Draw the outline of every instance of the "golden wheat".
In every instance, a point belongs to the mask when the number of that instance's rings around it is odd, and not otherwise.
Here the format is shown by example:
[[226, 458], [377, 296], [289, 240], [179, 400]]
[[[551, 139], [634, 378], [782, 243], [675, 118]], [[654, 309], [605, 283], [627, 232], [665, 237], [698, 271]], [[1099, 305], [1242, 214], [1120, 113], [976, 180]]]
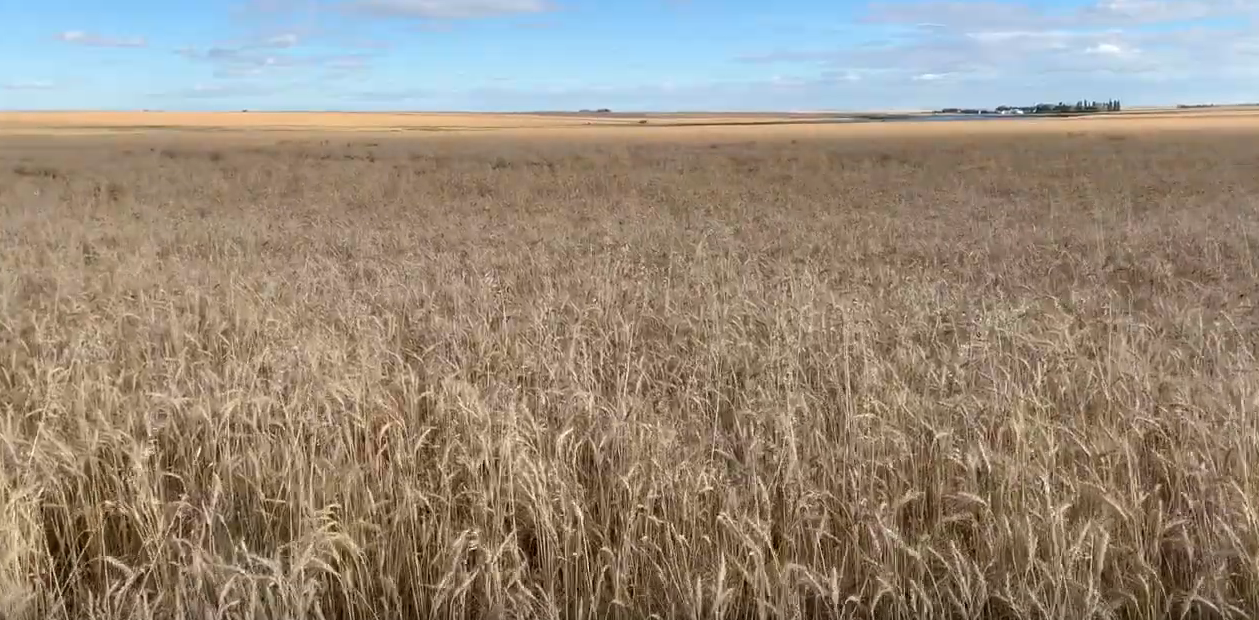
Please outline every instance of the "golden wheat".
[[1259, 612], [1259, 456], [1256, 285], [1259, 178], [1253, 135], [1077, 135], [684, 143], [394, 140], [346, 143], [346, 136], [273, 146], [161, 138], [7, 138], [0, 154], [0, 614], [4, 618], [794, 618], [1095, 618], [1246, 617]]

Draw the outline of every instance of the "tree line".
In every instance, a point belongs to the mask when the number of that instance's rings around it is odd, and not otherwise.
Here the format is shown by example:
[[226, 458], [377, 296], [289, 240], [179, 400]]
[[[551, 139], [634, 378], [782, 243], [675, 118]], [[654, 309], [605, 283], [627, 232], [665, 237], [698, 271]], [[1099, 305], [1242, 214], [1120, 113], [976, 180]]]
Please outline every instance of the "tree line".
[[939, 112], [943, 113], [966, 114], [980, 114], [991, 113], [1006, 114], [1013, 113], [1036, 114], [1072, 113], [1117, 112], [1122, 111], [1122, 104], [1119, 99], [1104, 101], [1097, 101], [1081, 100], [1072, 105], [1064, 102], [1055, 103], [1041, 103], [1030, 106], [999, 106], [994, 110], [962, 108], [945, 108]]

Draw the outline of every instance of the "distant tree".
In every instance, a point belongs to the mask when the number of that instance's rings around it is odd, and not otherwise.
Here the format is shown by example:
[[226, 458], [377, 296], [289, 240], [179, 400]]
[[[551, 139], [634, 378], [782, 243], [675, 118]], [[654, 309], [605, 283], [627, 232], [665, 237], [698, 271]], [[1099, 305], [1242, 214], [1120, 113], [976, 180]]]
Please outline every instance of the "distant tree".
[[1021, 106], [1001, 105], [991, 109], [979, 108], [942, 108], [936, 113], [947, 114], [982, 114], [1005, 113], [1018, 111], [1027, 114], [1055, 114], [1088, 113], [1119, 111], [1121, 108], [1119, 100], [1110, 100], [1102, 102], [1096, 100], [1082, 99], [1071, 104], [1061, 101], [1054, 103], [1040, 103], [1033, 105]]

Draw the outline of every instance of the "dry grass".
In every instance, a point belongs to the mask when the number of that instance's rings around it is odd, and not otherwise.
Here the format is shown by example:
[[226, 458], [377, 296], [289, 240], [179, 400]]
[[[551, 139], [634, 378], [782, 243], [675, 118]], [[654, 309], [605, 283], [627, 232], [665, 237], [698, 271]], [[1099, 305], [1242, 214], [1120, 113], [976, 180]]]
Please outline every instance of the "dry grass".
[[438, 140], [345, 144], [345, 138], [268, 146], [129, 139], [7, 139], [0, 158], [0, 618], [649, 618], [1242, 618], [1259, 611], [1259, 367], [1255, 364], [1259, 174], [1253, 134], [1043, 135], [1021, 137], [771, 140], [727, 144]]

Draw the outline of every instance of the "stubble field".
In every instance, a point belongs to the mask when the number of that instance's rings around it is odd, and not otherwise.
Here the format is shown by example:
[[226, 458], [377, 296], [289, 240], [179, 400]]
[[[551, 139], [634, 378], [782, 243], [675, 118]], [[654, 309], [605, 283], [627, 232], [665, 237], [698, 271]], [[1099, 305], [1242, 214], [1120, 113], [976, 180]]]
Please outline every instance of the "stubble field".
[[1167, 132], [1154, 123], [1144, 129], [997, 131], [758, 130], [636, 140], [615, 132], [573, 142], [532, 136], [399, 138], [295, 133], [243, 139], [159, 132], [113, 137], [11, 136], [0, 141], [0, 618], [796, 618], [1243, 618], [1259, 612], [1259, 388], [1256, 250], [1259, 246], [1259, 128]]

